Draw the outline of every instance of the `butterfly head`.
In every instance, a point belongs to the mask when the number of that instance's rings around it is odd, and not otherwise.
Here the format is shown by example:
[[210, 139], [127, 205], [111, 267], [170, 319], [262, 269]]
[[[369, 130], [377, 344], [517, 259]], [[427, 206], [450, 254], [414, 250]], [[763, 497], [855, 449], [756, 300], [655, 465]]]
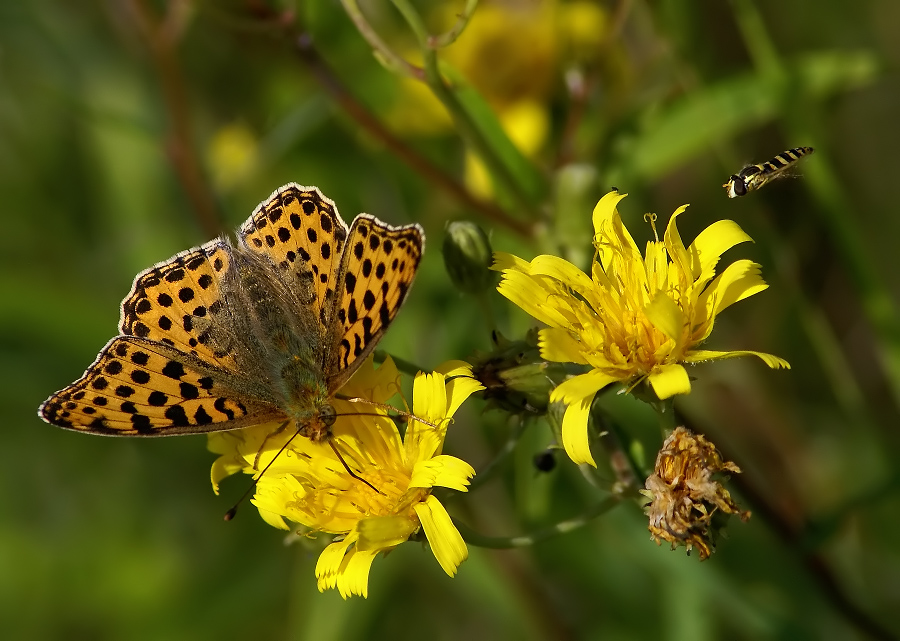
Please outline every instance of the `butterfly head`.
[[332, 436], [332, 429], [337, 418], [337, 414], [333, 406], [325, 402], [318, 408], [318, 412], [311, 417], [304, 420], [298, 420], [299, 429], [298, 430], [299, 434], [307, 438], [314, 443], [322, 443], [329, 440]]

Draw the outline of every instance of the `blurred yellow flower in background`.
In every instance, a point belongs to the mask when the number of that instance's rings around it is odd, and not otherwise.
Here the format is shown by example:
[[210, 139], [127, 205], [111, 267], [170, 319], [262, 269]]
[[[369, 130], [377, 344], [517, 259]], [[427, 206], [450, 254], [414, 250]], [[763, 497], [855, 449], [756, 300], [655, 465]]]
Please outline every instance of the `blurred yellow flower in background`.
[[[337, 588], [343, 597], [367, 594], [369, 569], [376, 555], [396, 547], [422, 529], [440, 566], [451, 576], [467, 557], [466, 545], [440, 501], [430, 493], [437, 486], [465, 491], [475, 470], [463, 460], [442, 454], [443, 441], [452, 416], [469, 395], [483, 387], [472, 378], [470, 365], [453, 360], [431, 374], [420, 373], [414, 381], [412, 415], [403, 438], [384, 406], [337, 400], [333, 404], [338, 416], [333, 428], [333, 443], [347, 464], [365, 483], [350, 474], [328, 442], [316, 444], [304, 438], [296, 438], [293, 427], [274, 434], [277, 424], [209, 434], [209, 449], [221, 455], [214, 463], [211, 474], [214, 490], [224, 477], [241, 471], [253, 475], [272, 463], [258, 481], [253, 502], [269, 525], [289, 530], [288, 521], [303, 525], [310, 533], [323, 532], [340, 536], [321, 553], [316, 568], [319, 590]], [[369, 359], [340, 392], [347, 397], [365, 399], [382, 404], [399, 392], [399, 374], [389, 358], [376, 370]]]
[[591, 366], [588, 372], [568, 379], [554, 390], [550, 399], [568, 404], [562, 427], [563, 446], [573, 462], [595, 464], [588, 445], [587, 420], [594, 394], [614, 381], [634, 386], [646, 380], [660, 400], [690, 392], [691, 386], [684, 364], [755, 354], [772, 368], [789, 367], [787, 362], [773, 355], [750, 351], [715, 351], [699, 349], [699, 345], [711, 334], [716, 316], [732, 304], [766, 289], [758, 263], [738, 259], [716, 277], [715, 268], [723, 252], [736, 245], [751, 240], [734, 221], [723, 220], [710, 225], [686, 249], [678, 233], [676, 219], [687, 207], [682, 205], [670, 218], [663, 242], [648, 241], [644, 257], [622, 222], [615, 205], [626, 196], [613, 191], [602, 198], [593, 212], [595, 257], [591, 277], [564, 259], [546, 254], [528, 262], [512, 255], [496, 251], [493, 269], [503, 272], [498, 291], [547, 326], [539, 335], [540, 354], [548, 361], [569, 362]]
[[[551, 133], [550, 107], [554, 97], [562, 88], [565, 69], [568, 65], [595, 62], [609, 28], [609, 19], [604, 9], [586, 0], [572, 2], [516, 0], [507, 2], [482, 3], [457, 41], [442, 51], [443, 62], [457, 71], [450, 76], [470, 84], [491, 108], [509, 139], [528, 158], [539, 160]], [[440, 102], [421, 81], [400, 77], [397, 98], [384, 117], [394, 130], [405, 135], [433, 135], [452, 129], [453, 123]], [[495, 195], [490, 174], [479, 156], [467, 148], [464, 171], [466, 185], [473, 194], [488, 200]], [[448, 30], [458, 18], [457, 11], [442, 3], [433, 12], [432, 21]], [[418, 65], [418, 54], [406, 52], [403, 57]]]
[[217, 187], [224, 190], [231, 188], [245, 179], [258, 163], [259, 143], [256, 135], [245, 123], [233, 122], [218, 129], [209, 142], [206, 155], [211, 177]]

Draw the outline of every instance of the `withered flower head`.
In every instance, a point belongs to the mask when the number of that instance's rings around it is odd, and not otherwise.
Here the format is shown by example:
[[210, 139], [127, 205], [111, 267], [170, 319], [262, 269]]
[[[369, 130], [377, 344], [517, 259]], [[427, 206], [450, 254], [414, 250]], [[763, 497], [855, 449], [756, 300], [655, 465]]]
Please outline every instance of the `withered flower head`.
[[698, 435], [683, 427], [677, 427], [664, 443], [656, 458], [655, 471], [647, 479], [642, 493], [652, 500], [646, 508], [651, 536], [659, 545], [664, 540], [670, 542], [673, 549], [679, 545], [684, 545], [689, 553], [696, 546], [701, 560], [708, 558], [714, 549], [715, 540], [728, 515], [736, 514], [745, 522], [750, 516], [750, 511], [741, 511], [721, 483], [713, 477], [727, 472], [741, 473], [735, 463], [724, 461], [714, 445], [702, 435]]

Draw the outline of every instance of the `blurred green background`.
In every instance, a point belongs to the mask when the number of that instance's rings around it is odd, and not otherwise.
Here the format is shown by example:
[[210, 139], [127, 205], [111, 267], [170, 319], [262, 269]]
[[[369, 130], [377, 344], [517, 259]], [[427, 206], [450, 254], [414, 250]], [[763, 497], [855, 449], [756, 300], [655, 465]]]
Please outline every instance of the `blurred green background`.
[[[7, 639], [402, 638], [806, 639], [892, 638], [900, 633], [894, 609], [900, 604], [900, 498], [898, 491], [900, 380], [896, 206], [900, 43], [900, 5], [894, 0], [805, 3], [702, 0], [483, 3], [457, 42], [438, 52], [444, 74], [453, 80], [466, 122], [454, 121], [421, 82], [385, 69], [337, 1], [81, 2], [0, 2], [0, 401], [5, 409], [0, 487], [0, 630]], [[471, 550], [457, 577], [445, 576], [428, 550], [409, 542], [373, 565], [368, 600], [316, 592], [315, 549], [282, 545], [283, 534], [265, 525], [249, 505], [227, 526], [220, 517], [246, 487], [246, 478], [226, 482], [222, 498], [211, 494], [204, 437], [145, 440], [94, 438], [45, 426], [34, 413], [46, 396], [76, 379], [115, 331], [119, 304], [138, 271], [241, 223], [274, 189], [290, 181], [319, 186], [349, 219], [362, 210], [395, 224], [419, 221], [429, 244], [415, 289], [381, 346], [426, 368], [491, 346], [485, 314], [448, 283], [439, 250], [447, 220], [469, 219], [490, 231], [494, 247], [526, 257], [551, 251], [586, 266], [590, 258], [590, 212], [597, 199], [614, 185], [631, 196], [619, 207], [639, 244], [652, 236], [641, 215], [654, 210], [663, 222], [681, 204], [692, 203], [678, 223], [687, 242], [716, 219], [734, 218], [757, 242], [731, 253], [761, 262], [770, 290], [725, 312], [708, 346], [712, 349], [756, 349], [786, 357], [794, 369], [774, 372], [752, 359], [696, 367], [694, 392], [676, 403], [693, 428], [706, 434], [745, 471], [732, 487], [752, 520], [732, 523], [716, 554], [705, 562], [651, 543], [641, 509], [629, 503], [576, 531], [521, 550]], [[485, 486], [448, 502], [452, 511], [483, 534], [512, 536], [577, 516], [603, 496], [563, 460], [547, 475], [534, 470], [531, 457], [549, 442], [548, 429], [538, 422]], [[483, 470], [507, 437], [505, 417], [472, 400], [454, 424], [447, 450]], [[720, 184], [740, 167], [802, 144], [817, 148], [798, 173], [743, 199], [728, 201]], [[419, 66], [417, 43], [390, 1], [362, 2], [363, 15], [392, 51]], [[660, 442], [646, 407], [624, 396], [609, 403], [651, 462]], [[465, 2], [420, 2], [418, 6], [433, 34], [449, 29]], [[530, 321], [495, 294], [490, 302], [504, 335], [520, 337]]]

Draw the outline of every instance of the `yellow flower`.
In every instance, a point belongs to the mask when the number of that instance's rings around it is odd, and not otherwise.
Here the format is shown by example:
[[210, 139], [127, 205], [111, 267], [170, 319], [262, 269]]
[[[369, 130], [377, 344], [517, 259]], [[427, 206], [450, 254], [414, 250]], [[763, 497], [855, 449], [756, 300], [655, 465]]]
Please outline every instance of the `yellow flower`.
[[[472, 378], [470, 365], [458, 361], [447, 363], [432, 374], [419, 373], [414, 382], [412, 415], [403, 438], [383, 406], [335, 399], [333, 404], [338, 416], [333, 428], [333, 444], [344, 461], [362, 481], [350, 474], [329, 443], [314, 444], [305, 438], [292, 438], [296, 431], [290, 427], [277, 434], [275, 424], [209, 435], [209, 449], [221, 455], [212, 466], [212, 483], [217, 492], [220, 479], [239, 471], [254, 475], [275, 459], [259, 481], [252, 501], [268, 524], [287, 530], [289, 521], [303, 525], [312, 532], [323, 532], [340, 536], [321, 553], [316, 568], [319, 590], [337, 588], [344, 598], [354, 594], [366, 596], [369, 570], [376, 555], [394, 548], [422, 528], [440, 565], [450, 577], [467, 557], [467, 547], [440, 501], [430, 493], [436, 485], [465, 492], [475, 469], [462, 460], [441, 453], [450, 418], [469, 395], [483, 387]], [[345, 398], [362, 398], [382, 404], [399, 392], [399, 374], [390, 358], [376, 370], [369, 360], [340, 392]], [[284, 452], [278, 452], [290, 440]]]
[[250, 175], [259, 162], [259, 143], [255, 134], [246, 124], [235, 122], [223, 127], [216, 131], [209, 144], [207, 151], [207, 161], [214, 182], [220, 189], [229, 189], [235, 187]]
[[590, 277], [564, 259], [543, 254], [530, 262], [496, 251], [493, 268], [504, 274], [497, 290], [521, 308], [550, 327], [540, 330], [539, 344], [542, 357], [550, 361], [579, 363], [592, 367], [589, 371], [563, 382], [551, 393], [551, 400], [568, 404], [562, 427], [563, 445], [573, 462], [595, 464], [590, 452], [586, 424], [595, 392], [616, 381], [636, 385], [646, 379], [660, 399], [691, 392], [690, 380], [683, 364], [755, 354], [771, 367], [789, 367], [787, 362], [773, 355], [749, 351], [715, 351], [699, 349], [699, 345], [711, 334], [716, 316], [732, 304], [766, 289], [758, 263], [738, 259], [716, 277], [715, 268], [723, 252], [736, 245], [751, 240], [734, 221], [720, 220], [706, 228], [687, 249], [683, 246], [675, 220], [687, 207], [682, 205], [670, 218], [663, 242], [649, 241], [643, 257], [615, 208], [624, 195], [613, 191], [602, 198], [593, 212], [595, 256]]

